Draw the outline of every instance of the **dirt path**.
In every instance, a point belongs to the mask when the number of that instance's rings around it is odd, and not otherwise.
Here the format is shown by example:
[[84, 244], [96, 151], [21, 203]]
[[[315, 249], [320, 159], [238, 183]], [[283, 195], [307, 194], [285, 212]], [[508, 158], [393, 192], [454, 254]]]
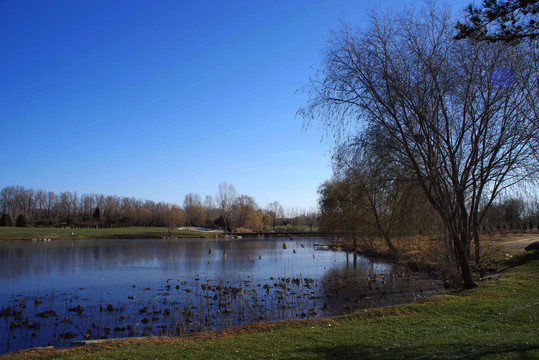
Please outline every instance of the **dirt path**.
[[496, 243], [499, 245], [508, 248], [515, 249], [519, 248], [523, 250], [526, 246], [536, 241], [539, 241], [539, 235], [535, 234], [531, 234], [529, 235], [520, 235], [516, 237], [518, 238], [513, 238], [509, 240], [503, 240], [499, 242]]

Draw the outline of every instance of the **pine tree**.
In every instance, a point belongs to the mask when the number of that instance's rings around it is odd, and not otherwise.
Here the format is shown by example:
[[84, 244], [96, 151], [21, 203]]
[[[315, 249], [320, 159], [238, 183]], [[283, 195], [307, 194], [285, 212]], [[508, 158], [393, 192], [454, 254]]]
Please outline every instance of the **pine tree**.
[[18, 227], [25, 227], [27, 225], [27, 221], [26, 217], [22, 214], [19, 214], [16, 219], [15, 221], [15, 225]]
[[0, 226], [11, 226], [12, 224], [12, 220], [9, 214], [3, 213], [2, 212], [2, 216], [0, 218]]
[[96, 207], [94, 211], [92, 216], [94, 219], [94, 220], [98, 221], [100, 220], [100, 216], [101, 216], [99, 207]]

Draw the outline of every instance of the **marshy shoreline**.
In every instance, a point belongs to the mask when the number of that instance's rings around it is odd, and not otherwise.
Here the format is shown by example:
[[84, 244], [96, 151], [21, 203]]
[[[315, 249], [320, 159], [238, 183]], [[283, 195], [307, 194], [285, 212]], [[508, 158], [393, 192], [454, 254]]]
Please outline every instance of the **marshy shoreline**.
[[[57, 270], [60, 283], [49, 288], [45, 284], [49, 278], [45, 277], [34, 291], [12, 289], [12, 296], [3, 302], [0, 318], [3, 328], [4, 351], [17, 347], [47, 346], [66, 347], [73, 341], [146, 336], [175, 336], [262, 321], [309, 319], [345, 314], [364, 308], [417, 301], [446, 292], [441, 283], [424, 274], [414, 274], [395, 264], [366, 258], [354, 253], [314, 250], [314, 244], [321, 242], [319, 238], [293, 240], [273, 239], [191, 239], [176, 240], [150, 239], [128, 241], [124, 239], [110, 240], [53, 241], [45, 243], [13, 242], [5, 243], [4, 254], [19, 254], [23, 251], [30, 251], [28, 260], [23, 263], [34, 264], [32, 272], [41, 271], [44, 259]], [[80, 267], [77, 259], [88, 259], [88, 266], [107, 267], [110, 261], [113, 268], [135, 271], [130, 282], [125, 277], [115, 280], [108, 275], [93, 275], [97, 280], [85, 280], [69, 272]], [[229, 276], [221, 275], [222, 269], [239, 265], [244, 273]], [[148, 261], [159, 261], [154, 272], [145, 271]], [[275, 256], [283, 257], [283, 265], [274, 265]], [[161, 276], [162, 266], [169, 269]], [[101, 277], [109, 280], [102, 285]], [[302, 264], [294, 271], [297, 261]], [[183, 267], [193, 269], [185, 273]], [[124, 259], [120, 265], [115, 259]], [[315, 271], [309, 275], [309, 266]]]
[[[385, 359], [389, 356], [397, 358], [455, 358], [465, 356], [479, 357], [490, 354], [490, 358], [524, 357], [533, 358], [539, 355], [539, 342], [537, 338], [537, 306], [538, 290], [535, 285], [539, 278], [539, 259], [537, 253], [524, 253], [520, 252], [511, 252], [515, 256], [506, 260], [501, 274], [484, 280], [477, 288], [450, 296], [440, 297], [417, 303], [359, 310], [346, 315], [327, 317], [310, 320], [294, 320], [247, 324], [214, 331], [190, 334], [177, 337], [158, 337], [117, 339], [64, 349], [40, 348], [23, 350], [8, 354], [0, 355], [0, 359], [89, 359], [98, 357], [143, 359], [159, 354], [162, 359], [185, 358], [306, 358], [360, 358]], [[279, 339], [279, 347], [275, 346], [275, 339]]]
[[[38, 346], [51, 345], [64, 348], [80, 341], [160, 336], [172, 337], [245, 325], [251, 323], [323, 318], [354, 313], [362, 309], [410, 303], [419, 303], [429, 298], [449, 293], [446, 284], [437, 280], [432, 272], [413, 272], [404, 267], [392, 273], [362, 273], [351, 277], [347, 270], [353, 273], [362, 261], [374, 261], [399, 266], [392, 258], [366, 258], [355, 252], [342, 252], [346, 255], [346, 271], [329, 271], [321, 280], [303, 276], [272, 276], [264, 281], [250, 277], [231, 279], [194, 275], [193, 279], [181, 278], [169, 278], [150, 288], [133, 282], [129, 294], [117, 302], [85, 293], [86, 288], [77, 288], [70, 292], [59, 292], [54, 289], [37, 291], [30, 296], [14, 295], [12, 304], [3, 307], [0, 316], [13, 338], [28, 337], [30, 346], [42, 333], [53, 332], [54, 340]], [[283, 251], [293, 256], [303, 248], [302, 239], [292, 241], [277, 239], [257, 239], [263, 243], [273, 243]], [[226, 250], [210, 249], [209, 253], [205, 249], [208, 265], [213, 261], [226, 263]], [[212, 239], [218, 243], [239, 244], [248, 244], [250, 239]], [[151, 239], [142, 242], [149, 244], [169, 244], [171, 240]], [[171, 242], [178, 244], [201, 240], [190, 238]], [[71, 238], [51, 243], [65, 247]], [[249, 263], [257, 263], [263, 259], [249, 255]], [[116, 239], [125, 245], [127, 239]], [[92, 243], [84, 240], [80, 244]]]

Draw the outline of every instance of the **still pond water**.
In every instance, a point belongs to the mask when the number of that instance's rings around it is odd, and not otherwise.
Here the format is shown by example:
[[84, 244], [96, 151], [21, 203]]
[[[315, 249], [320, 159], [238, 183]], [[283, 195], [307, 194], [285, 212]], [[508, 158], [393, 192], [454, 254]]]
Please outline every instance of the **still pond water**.
[[444, 291], [440, 283], [422, 274], [412, 274], [396, 265], [342, 252], [321, 249], [314, 244], [324, 244], [321, 238], [261, 239], [99, 240], [37, 242], [13, 241], [0, 243], [0, 354], [24, 348], [52, 345], [56, 347], [69, 346], [73, 341], [134, 336], [173, 335], [215, 329], [252, 322], [285, 319], [310, 318], [346, 313], [361, 308], [416, 301]]

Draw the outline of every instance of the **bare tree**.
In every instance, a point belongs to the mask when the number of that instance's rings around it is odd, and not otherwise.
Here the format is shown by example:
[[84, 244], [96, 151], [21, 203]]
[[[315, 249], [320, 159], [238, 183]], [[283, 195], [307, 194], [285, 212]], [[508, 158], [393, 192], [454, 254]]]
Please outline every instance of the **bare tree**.
[[237, 196], [237, 192], [233, 184], [229, 184], [226, 182], [221, 182], [218, 187], [218, 193], [216, 197], [216, 202], [217, 202], [221, 212], [221, 215], [224, 226], [223, 232], [226, 234], [228, 226], [229, 226], [233, 209]]
[[273, 229], [274, 231], [277, 224], [277, 220], [284, 217], [284, 210], [280, 203], [277, 201], [276, 201], [269, 203], [266, 208], [268, 214], [271, 218], [272, 231]]
[[54, 192], [50, 191], [47, 194], [46, 206], [47, 212], [47, 218], [51, 218], [57, 215], [56, 210], [55, 212], [56, 205], [58, 201], [58, 197]]
[[317, 224], [320, 216], [318, 211], [315, 207], [311, 207], [305, 214], [306, 223], [309, 225], [311, 231], [313, 230], [313, 226]]
[[105, 219], [109, 226], [113, 224], [118, 222], [120, 218], [120, 214], [121, 200], [118, 196], [106, 196], [104, 200], [103, 208], [102, 209], [103, 215]]
[[346, 178], [339, 178], [336, 176], [324, 182], [318, 189], [319, 197], [318, 201], [321, 213], [320, 224], [322, 230], [331, 233], [342, 236], [347, 240], [352, 242], [354, 250], [358, 248], [358, 236], [367, 235], [369, 230], [364, 219], [367, 217], [361, 204], [360, 193], [354, 189], [354, 184]]
[[28, 217], [34, 217], [36, 208], [35, 192], [36, 191], [32, 188], [28, 189], [24, 189], [24, 196], [26, 204], [25, 205], [25, 210], [26, 208], [25, 215]]
[[137, 199], [133, 197], [105, 196], [101, 194], [83, 194], [79, 197], [77, 192], [63, 191], [59, 195], [41, 189], [37, 190], [20, 186], [8, 186], [0, 189], [0, 210], [11, 219], [21, 215], [33, 221], [35, 225], [45, 225], [100, 226], [104, 225], [108, 227], [140, 225], [149, 226], [168, 226], [172, 222], [175, 227], [179, 222], [173, 219], [181, 219], [180, 224], [187, 222], [194, 226], [206, 225], [213, 226], [220, 215], [221, 223], [226, 229], [230, 228], [234, 215], [242, 227], [258, 231], [264, 226], [262, 220], [264, 215], [252, 197], [245, 195], [238, 197], [233, 184], [221, 183], [216, 198], [217, 206], [211, 196], [207, 196], [203, 206], [200, 195], [196, 194], [188, 194], [185, 198], [184, 205], [187, 213], [180, 209], [182, 217], [179, 217], [176, 204]]
[[394, 15], [373, 16], [370, 28], [363, 32], [346, 25], [332, 39], [326, 51], [322, 69], [312, 83], [308, 105], [298, 111], [307, 122], [319, 117], [328, 130], [341, 134], [377, 128], [387, 134], [392, 151], [388, 153], [387, 162], [394, 162], [410, 170], [429, 201], [444, 222], [465, 288], [475, 287], [469, 263], [472, 238], [479, 257], [480, 203], [490, 204], [503, 189], [537, 175], [537, 132], [538, 64], [534, 50], [537, 44], [509, 46], [505, 44], [455, 40], [454, 20], [446, 13], [431, 6], [418, 16], [411, 12]]
[[152, 215], [151, 211], [144, 207], [138, 207], [135, 220], [138, 226], [147, 226], [152, 223]]
[[105, 196], [102, 194], [94, 194], [95, 200], [95, 206], [98, 207], [102, 209], [104, 206], [105, 200]]
[[173, 205], [168, 208], [164, 208], [163, 215], [163, 223], [167, 226], [169, 237], [172, 237], [173, 230], [179, 226], [185, 223], [186, 217], [185, 212], [177, 206]]
[[195, 193], [190, 193], [186, 195], [184, 199], [184, 209], [188, 208], [192, 206], [202, 206], [201, 197], [199, 194]]
[[70, 202], [71, 195], [69, 192], [65, 191], [60, 193], [59, 198], [58, 207], [60, 216], [67, 216], [71, 214], [71, 200]]
[[13, 218], [17, 215], [21, 214], [25, 214], [27, 209], [27, 194], [23, 186], [15, 186], [14, 189], [14, 213], [15, 211]]
[[0, 192], [0, 200], [2, 207], [2, 213], [10, 214], [11, 217], [13, 217], [14, 197], [14, 187], [12, 186], [5, 186]]
[[184, 202], [184, 206], [183, 208], [186, 213], [187, 217], [187, 223], [192, 226], [199, 226], [204, 225], [205, 221], [205, 212], [202, 204], [200, 195], [195, 193], [190, 193], [185, 196]]
[[47, 203], [47, 195], [46, 191], [42, 189], [38, 189], [36, 192], [35, 198], [36, 206], [39, 212], [39, 217], [44, 217], [45, 215], [45, 211], [47, 207], [46, 205]]
[[492, 42], [498, 41], [513, 42], [528, 38], [535, 39], [539, 34], [539, 0], [484, 0], [481, 7], [477, 7], [471, 4], [466, 8], [466, 20], [462, 23], [458, 21], [456, 27], [459, 31], [455, 38], [459, 39], [470, 38], [477, 40], [484, 40]]
[[79, 198], [77, 192], [68, 192], [69, 200], [70, 214], [77, 215], [81, 215], [81, 213], [76, 213], [80, 210], [79, 203]]
[[298, 207], [292, 207], [288, 209], [288, 215], [290, 219], [290, 221], [294, 229], [300, 231], [303, 224], [302, 220], [303, 221], [305, 213], [305, 209]]
[[248, 228], [256, 231], [260, 229], [261, 225], [261, 217], [257, 212], [258, 206], [254, 198], [250, 196], [246, 195], [241, 195], [237, 197], [233, 207], [233, 216], [235, 227]]
[[394, 256], [399, 257], [399, 252], [392, 239], [395, 234], [402, 235], [410, 228], [409, 224], [414, 222], [413, 217], [425, 208], [426, 199], [422, 194], [418, 185], [413, 179], [413, 173], [408, 169], [395, 162], [388, 162], [387, 159], [392, 148], [388, 140], [382, 132], [371, 129], [359, 138], [353, 138], [337, 147], [333, 157], [334, 172], [339, 178], [349, 182], [349, 191], [354, 192], [354, 198], [361, 210], [361, 217], [357, 219], [371, 227], [376, 234], [382, 237]]

